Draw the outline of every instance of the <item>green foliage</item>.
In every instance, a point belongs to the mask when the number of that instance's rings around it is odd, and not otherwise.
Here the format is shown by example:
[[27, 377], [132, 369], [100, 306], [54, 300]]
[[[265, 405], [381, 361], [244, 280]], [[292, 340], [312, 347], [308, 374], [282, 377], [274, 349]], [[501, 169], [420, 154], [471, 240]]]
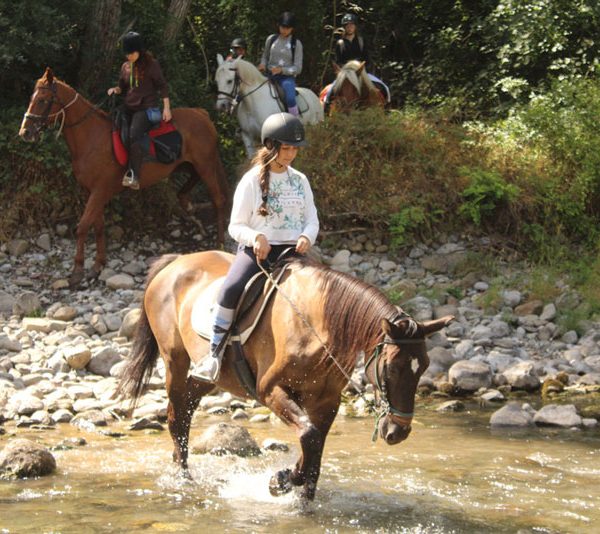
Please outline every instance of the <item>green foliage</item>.
[[443, 211], [441, 208], [432, 208], [428, 210], [424, 207], [417, 205], [403, 208], [400, 212], [393, 214], [390, 219], [389, 228], [392, 248], [397, 249], [411, 243], [413, 237], [418, 237], [423, 238], [423, 236], [430, 235], [438, 222], [442, 219]]
[[478, 169], [474, 169], [462, 168], [462, 172], [469, 180], [468, 186], [462, 191], [461, 195], [464, 200], [463, 204], [459, 207], [459, 213], [465, 215], [478, 226], [481, 226], [482, 222], [492, 217], [500, 206], [506, 205], [515, 200], [520, 190], [515, 185], [507, 183], [497, 172]]

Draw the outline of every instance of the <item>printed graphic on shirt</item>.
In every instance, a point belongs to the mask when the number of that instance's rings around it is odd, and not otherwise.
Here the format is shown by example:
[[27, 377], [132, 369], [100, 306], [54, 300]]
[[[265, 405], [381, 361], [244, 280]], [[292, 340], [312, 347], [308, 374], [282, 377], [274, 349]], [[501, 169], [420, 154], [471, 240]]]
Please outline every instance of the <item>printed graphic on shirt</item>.
[[268, 203], [268, 225], [277, 230], [295, 230], [302, 231], [305, 224], [304, 210], [305, 204], [305, 193], [301, 177], [295, 173], [281, 180], [273, 180], [270, 185]]

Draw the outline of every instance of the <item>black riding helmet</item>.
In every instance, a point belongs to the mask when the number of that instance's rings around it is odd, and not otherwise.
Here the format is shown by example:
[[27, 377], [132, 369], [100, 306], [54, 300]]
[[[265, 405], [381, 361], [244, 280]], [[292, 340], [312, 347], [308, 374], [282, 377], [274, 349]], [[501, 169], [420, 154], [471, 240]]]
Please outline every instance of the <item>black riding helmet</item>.
[[283, 12], [279, 18], [278, 26], [289, 27], [294, 28], [296, 25], [296, 18], [294, 14], [294, 13], [288, 11], [284, 12]]
[[267, 148], [271, 148], [269, 145], [276, 143], [300, 147], [301, 146], [306, 146], [305, 133], [303, 125], [297, 117], [289, 113], [282, 112], [271, 115], [266, 119], [262, 126], [261, 133], [261, 141]]
[[125, 54], [130, 54], [137, 51], [141, 53], [144, 49], [144, 45], [143, 40], [140, 34], [134, 31], [130, 31], [122, 37], [122, 49]]
[[247, 45], [246, 41], [242, 38], [237, 37], [239, 38], [232, 39], [234, 40], [231, 43], [230, 48], [234, 48], [239, 47], [246, 49]]
[[347, 13], [342, 17], [341, 24], [343, 26], [352, 23], [356, 25], [358, 23], [358, 19], [356, 15], [352, 13]]

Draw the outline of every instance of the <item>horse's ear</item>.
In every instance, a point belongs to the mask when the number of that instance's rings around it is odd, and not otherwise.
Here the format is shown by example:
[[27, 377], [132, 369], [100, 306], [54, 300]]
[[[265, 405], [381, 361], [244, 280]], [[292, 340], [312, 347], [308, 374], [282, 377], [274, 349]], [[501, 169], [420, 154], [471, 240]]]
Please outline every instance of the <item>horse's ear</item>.
[[332, 66], [335, 74], [337, 75], [340, 72], [341, 68], [337, 63], [333, 62], [332, 61]]
[[54, 80], [54, 75], [52, 69], [49, 67], [47, 67], [43, 76], [43, 77], [47, 82], [48, 84], [52, 84]]
[[366, 63], [365, 61], [362, 61], [356, 71], [358, 73], [356, 74], [361, 74], [365, 67]]
[[446, 326], [455, 319], [454, 316], [448, 315], [436, 320], [428, 321], [422, 323], [421, 325], [423, 329], [424, 335], [428, 335], [432, 333], [440, 330]]
[[392, 333], [394, 326], [390, 321], [386, 319], [382, 319], [381, 322], [381, 327], [384, 333], [389, 336], [393, 338]]
[[217, 53], [217, 58], [218, 66], [223, 65], [221, 64], [225, 61], [224, 60], [223, 56], [219, 53]]

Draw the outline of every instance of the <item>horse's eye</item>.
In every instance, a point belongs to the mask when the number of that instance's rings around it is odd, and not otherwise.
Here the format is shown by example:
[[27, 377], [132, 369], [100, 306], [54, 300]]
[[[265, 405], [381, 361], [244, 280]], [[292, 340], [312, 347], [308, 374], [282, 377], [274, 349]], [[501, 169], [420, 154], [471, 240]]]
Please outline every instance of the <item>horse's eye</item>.
[[228, 80], [227, 83], [229, 85], [230, 85], [234, 82], [232, 80]]

